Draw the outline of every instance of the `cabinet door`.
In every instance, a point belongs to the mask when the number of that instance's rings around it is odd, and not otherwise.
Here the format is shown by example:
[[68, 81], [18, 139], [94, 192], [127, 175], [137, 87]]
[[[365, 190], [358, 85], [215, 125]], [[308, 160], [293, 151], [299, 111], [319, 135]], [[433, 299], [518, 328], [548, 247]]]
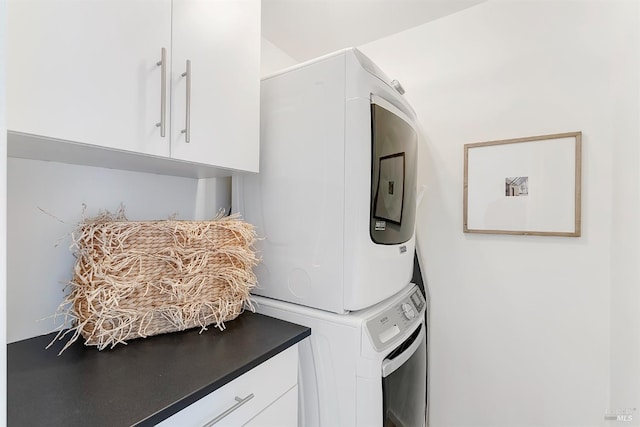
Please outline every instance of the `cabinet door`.
[[130, 0], [124, 1], [102, 0], [9, 0], [8, 5], [7, 126], [9, 130], [114, 148], [169, 156], [169, 128], [164, 139], [155, 124], [160, 121], [161, 103], [161, 67], [157, 66], [163, 46], [170, 52], [171, 30], [171, 0]]
[[[172, 125], [171, 156], [178, 159], [220, 166], [227, 168], [257, 172], [259, 159], [259, 118], [260, 0], [173, 0], [172, 65]], [[187, 105], [188, 76], [184, 76], [187, 60], [191, 63], [190, 78], [190, 101]], [[188, 126], [189, 142], [186, 140]]]

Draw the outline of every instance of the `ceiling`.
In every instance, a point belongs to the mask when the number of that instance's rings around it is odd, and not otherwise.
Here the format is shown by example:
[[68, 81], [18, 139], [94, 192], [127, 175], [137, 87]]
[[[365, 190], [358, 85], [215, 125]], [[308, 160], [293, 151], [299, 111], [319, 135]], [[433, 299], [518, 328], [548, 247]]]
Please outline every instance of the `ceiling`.
[[487, 0], [262, 0], [262, 36], [299, 62], [303, 61], [347, 47], [358, 46], [457, 12]]

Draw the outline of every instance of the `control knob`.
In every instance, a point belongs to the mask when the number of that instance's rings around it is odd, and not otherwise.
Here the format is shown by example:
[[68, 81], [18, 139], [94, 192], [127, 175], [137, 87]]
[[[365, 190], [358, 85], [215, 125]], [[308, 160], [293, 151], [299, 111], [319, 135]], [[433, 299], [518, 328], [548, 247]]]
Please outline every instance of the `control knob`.
[[415, 318], [416, 314], [416, 313], [413, 307], [410, 303], [403, 303], [401, 306], [404, 316], [409, 320]]

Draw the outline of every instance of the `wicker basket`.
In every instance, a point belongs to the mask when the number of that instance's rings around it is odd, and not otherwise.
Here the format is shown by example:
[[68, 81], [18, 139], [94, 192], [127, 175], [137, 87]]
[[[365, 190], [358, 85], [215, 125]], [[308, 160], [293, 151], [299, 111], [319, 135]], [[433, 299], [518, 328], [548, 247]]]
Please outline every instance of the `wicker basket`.
[[178, 221], [174, 220], [135, 222], [115, 220], [113, 215], [103, 215], [98, 218], [83, 221], [74, 234], [76, 263], [70, 293], [63, 304], [67, 315], [74, 320], [73, 334], [65, 349], [82, 334], [86, 345], [95, 345], [100, 350], [136, 338], [199, 327], [204, 331], [209, 324], [224, 330], [224, 322], [236, 318], [242, 311], [256, 282], [252, 269], [258, 262], [252, 247], [256, 236], [253, 226], [235, 217], [226, 217], [208, 221]]

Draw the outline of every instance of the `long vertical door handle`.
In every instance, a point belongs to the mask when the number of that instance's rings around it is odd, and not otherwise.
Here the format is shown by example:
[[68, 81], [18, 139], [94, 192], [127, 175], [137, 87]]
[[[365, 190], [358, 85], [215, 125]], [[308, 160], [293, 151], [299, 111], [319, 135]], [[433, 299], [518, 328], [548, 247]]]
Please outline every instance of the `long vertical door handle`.
[[161, 67], [161, 101], [160, 118], [160, 122], [156, 124], [156, 127], [160, 127], [160, 131], [161, 137], [165, 137], [166, 123], [166, 73], [167, 69], [166, 52], [166, 48], [162, 47], [161, 50], [161, 60], [155, 64]]
[[180, 132], [185, 134], [185, 142], [188, 143], [190, 142], [190, 116], [191, 92], [191, 60], [186, 60], [186, 71], [181, 75], [186, 78], [186, 107], [185, 128]]

